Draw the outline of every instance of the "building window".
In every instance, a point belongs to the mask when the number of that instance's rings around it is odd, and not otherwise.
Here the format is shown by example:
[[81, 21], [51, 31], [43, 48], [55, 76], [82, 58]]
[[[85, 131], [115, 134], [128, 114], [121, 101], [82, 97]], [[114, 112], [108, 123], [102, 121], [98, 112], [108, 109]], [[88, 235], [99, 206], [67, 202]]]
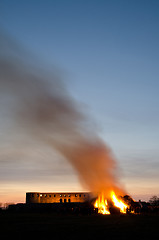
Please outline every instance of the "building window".
[[85, 193], [84, 196], [85, 198]]
[[55, 197], [56, 197], [55, 193], [54, 196]]
[[40, 194], [40, 198], [41, 197], [44, 195]]
[[61, 197], [62, 197], [61, 193], [60, 196]]
[[43, 195], [46, 197], [47, 197], [47, 194]]
[[39, 194], [37, 194], [37, 197], [39, 197]]
[[66, 195], [63, 196], [66, 197]]
[[51, 195], [48, 196], [51, 198]]
[[81, 194], [79, 194], [79, 197], [81, 197]]
[[64, 199], [64, 203], [66, 203], [66, 199]]
[[76, 197], [79, 195], [75, 194], [75, 198]]
[[71, 199], [68, 199], [69, 204], [71, 201]]
[[62, 199], [60, 199], [60, 203], [62, 203]]

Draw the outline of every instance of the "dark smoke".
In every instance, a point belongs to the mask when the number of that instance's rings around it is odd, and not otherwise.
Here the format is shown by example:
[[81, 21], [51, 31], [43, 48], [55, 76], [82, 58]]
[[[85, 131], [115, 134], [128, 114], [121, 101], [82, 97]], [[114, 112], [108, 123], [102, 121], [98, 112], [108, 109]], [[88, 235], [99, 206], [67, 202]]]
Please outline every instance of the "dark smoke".
[[[82, 183], [88, 189], [93, 192], [105, 191], [106, 194], [111, 189], [120, 189], [116, 176], [117, 172], [116, 166], [116, 162], [110, 150], [96, 132], [91, 125], [91, 121], [82, 111], [80, 104], [76, 103], [70, 95], [69, 95], [65, 85], [56, 72], [51, 74], [38, 68], [37, 64], [30, 63], [26, 54], [20, 49], [10, 40], [1, 35], [0, 72], [0, 87], [1, 103], [5, 103], [2, 107], [10, 106], [10, 110], [12, 113], [12, 121], [16, 122], [17, 129], [23, 129], [23, 133], [21, 137], [28, 135], [29, 139], [36, 142], [40, 141], [44, 144], [50, 146], [64, 156], [67, 160], [75, 169]], [[16, 135], [11, 137], [14, 142]], [[20, 151], [17, 147], [16, 152]]]

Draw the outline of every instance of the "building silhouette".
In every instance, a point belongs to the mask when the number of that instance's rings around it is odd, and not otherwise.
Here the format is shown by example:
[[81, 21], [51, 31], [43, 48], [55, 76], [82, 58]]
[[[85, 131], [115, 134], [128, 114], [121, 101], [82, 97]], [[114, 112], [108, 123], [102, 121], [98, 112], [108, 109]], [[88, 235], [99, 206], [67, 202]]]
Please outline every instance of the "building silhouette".
[[34, 192], [27, 192], [26, 195], [26, 204], [35, 203], [82, 203], [90, 200], [90, 193], [86, 192], [63, 192], [59, 193], [55, 192], [46, 193]]

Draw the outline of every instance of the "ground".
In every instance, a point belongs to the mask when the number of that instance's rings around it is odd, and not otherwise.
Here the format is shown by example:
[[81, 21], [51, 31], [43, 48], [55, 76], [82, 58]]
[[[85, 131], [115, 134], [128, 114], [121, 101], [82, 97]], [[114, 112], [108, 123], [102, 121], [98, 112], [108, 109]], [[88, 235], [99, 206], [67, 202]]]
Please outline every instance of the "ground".
[[100, 239], [98, 238], [107, 239], [146, 239], [157, 239], [158, 232], [159, 215], [93, 215], [87, 215], [83, 216], [77, 215], [58, 215], [54, 213], [9, 213], [4, 211], [0, 213], [0, 217], [1, 239], [10, 239], [14, 237], [16, 239], [52, 239], [56, 238], [61, 239]]

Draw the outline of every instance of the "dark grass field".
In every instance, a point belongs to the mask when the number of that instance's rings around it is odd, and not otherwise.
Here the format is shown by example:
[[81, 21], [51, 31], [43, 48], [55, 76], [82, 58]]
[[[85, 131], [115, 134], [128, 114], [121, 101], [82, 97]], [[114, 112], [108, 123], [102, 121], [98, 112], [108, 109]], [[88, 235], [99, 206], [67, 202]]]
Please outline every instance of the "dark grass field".
[[63, 215], [59, 215], [51, 213], [10, 213], [3, 211], [5, 212], [0, 213], [0, 233], [1, 239], [13, 239], [13, 237], [16, 239], [60, 239], [100, 239], [98, 238], [107, 239], [159, 239], [159, 215], [91, 215], [87, 216]]

